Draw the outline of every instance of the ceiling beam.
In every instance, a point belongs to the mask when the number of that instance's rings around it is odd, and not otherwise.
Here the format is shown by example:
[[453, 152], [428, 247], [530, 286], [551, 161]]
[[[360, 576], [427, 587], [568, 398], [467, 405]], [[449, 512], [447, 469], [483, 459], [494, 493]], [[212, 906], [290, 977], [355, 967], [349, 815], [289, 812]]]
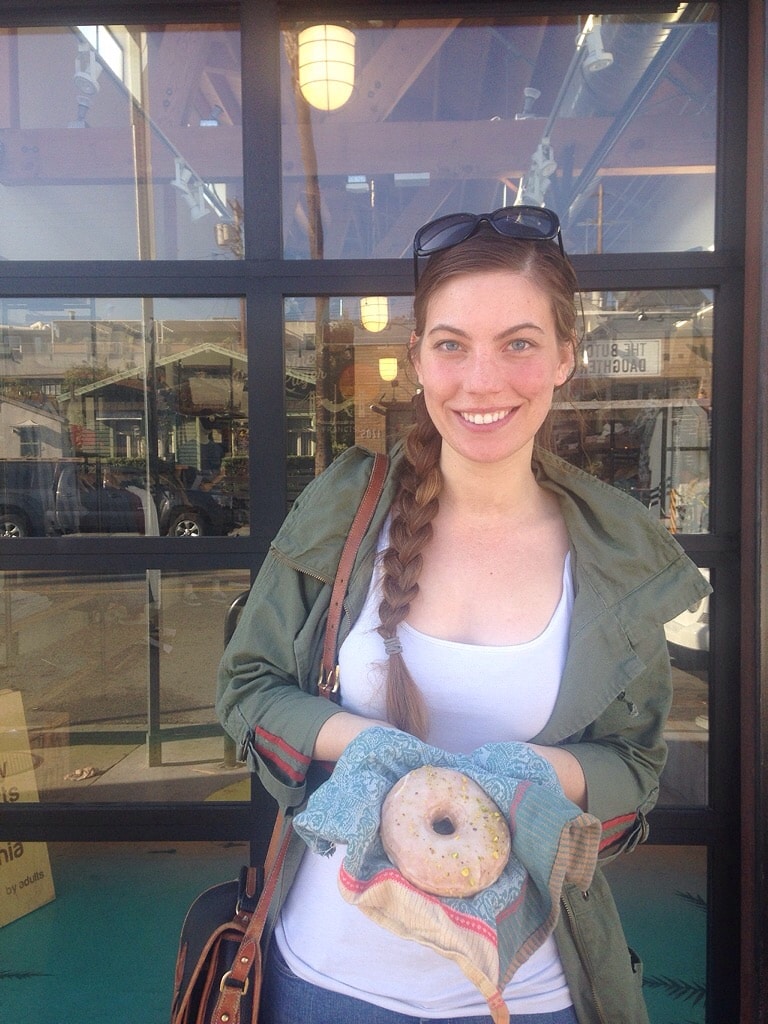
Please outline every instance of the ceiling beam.
[[[329, 122], [313, 129], [320, 174], [334, 176], [354, 174], [375, 175], [427, 171], [437, 178], [512, 180], [527, 172], [542, 129], [535, 120], [514, 122], [449, 122], [358, 124]], [[81, 184], [110, 182], [127, 183], [134, 181], [134, 160], [130, 130], [115, 128], [6, 130], [3, 134], [4, 152], [0, 158], [0, 182], [5, 185]], [[656, 118], [636, 118], [616, 143], [602, 173], [615, 176], [713, 173], [715, 160], [714, 141], [706, 135], [696, 117], [680, 117], [661, 126]], [[164, 133], [198, 175], [208, 182], [238, 180], [242, 177], [241, 128], [236, 126], [178, 128], [161, 126]], [[576, 174], [583, 167], [611, 124], [612, 118], [569, 118], [558, 121], [552, 140], [556, 160]], [[289, 125], [283, 133], [284, 173], [288, 179], [303, 176], [298, 134]], [[174, 178], [173, 154], [157, 137], [151, 154], [155, 181]]]

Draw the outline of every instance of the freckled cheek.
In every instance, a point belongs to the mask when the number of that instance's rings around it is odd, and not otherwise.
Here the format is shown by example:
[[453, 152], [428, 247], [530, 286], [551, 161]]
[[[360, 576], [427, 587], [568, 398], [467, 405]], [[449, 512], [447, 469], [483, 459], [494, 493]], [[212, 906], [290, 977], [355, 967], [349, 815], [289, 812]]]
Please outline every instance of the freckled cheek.
[[432, 396], [438, 399], [448, 397], [460, 389], [462, 385], [462, 377], [459, 373], [432, 370], [420, 372], [420, 381], [427, 399]]
[[510, 386], [520, 393], [534, 396], [539, 393], [549, 392], [554, 386], [554, 382], [552, 374], [548, 369], [540, 366], [528, 366], [520, 368], [514, 373], [508, 375], [507, 379]]

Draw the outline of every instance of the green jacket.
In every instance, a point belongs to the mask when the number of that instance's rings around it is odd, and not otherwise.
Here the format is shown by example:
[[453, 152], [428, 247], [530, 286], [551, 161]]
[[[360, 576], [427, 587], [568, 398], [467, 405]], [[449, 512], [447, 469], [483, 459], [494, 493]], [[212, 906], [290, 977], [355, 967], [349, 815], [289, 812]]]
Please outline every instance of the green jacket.
[[[588, 787], [588, 811], [603, 822], [602, 858], [609, 858], [632, 848], [647, 836], [646, 814], [654, 805], [667, 752], [662, 733], [671, 700], [670, 669], [663, 624], [710, 592], [707, 582], [671, 536], [637, 501], [547, 453], [536, 451], [533, 466], [540, 484], [558, 494], [569, 535], [575, 594], [567, 659], [559, 694], [550, 721], [533, 741], [568, 748], [582, 764]], [[371, 471], [372, 454], [359, 447], [348, 450], [301, 494], [275, 539], [256, 580], [219, 670], [217, 708], [221, 721], [284, 811], [302, 807], [312, 785], [311, 754], [319, 728], [339, 707], [316, 694], [330, 591], [343, 543]], [[628, 950], [608, 886], [599, 869], [589, 893], [565, 891], [556, 938], [580, 1024], [643, 1024], [648, 1021], [641, 993], [641, 967]], [[348, 589], [339, 637], [341, 643], [363, 607], [372, 572], [378, 535], [391, 505], [396, 454], [376, 513], [358, 553]], [[304, 851], [299, 839], [287, 858], [283, 891], [287, 891]]]

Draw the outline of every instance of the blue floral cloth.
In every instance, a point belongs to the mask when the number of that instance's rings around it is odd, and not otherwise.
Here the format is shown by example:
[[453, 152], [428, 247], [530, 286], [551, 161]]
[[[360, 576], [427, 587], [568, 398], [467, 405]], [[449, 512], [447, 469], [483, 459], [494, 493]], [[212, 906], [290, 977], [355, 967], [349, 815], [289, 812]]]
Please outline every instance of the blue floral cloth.
[[[374, 920], [399, 935], [418, 941], [453, 959], [487, 999], [495, 1024], [510, 1019], [501, 992], [512, 976], [551, 933], [559, 915], [559, 897], [565, 880], [588, 889], [595, 867], [601, 831], [600, 822], [564, 797], [553, 767], [526, 744], [517, 742], [488, 744], [467, 755], [444, 752], [398, 730], [376, 726], [362, 732], [345, 750], [328, 781], [319, 787], [293, 823], [296, 830], [315, 853], [328, 854], [339, 844], [347, 845], [338, 880], [342, 896]], [[455, 769], [477, 782], [502, 811], [510, 829], [512, 847], [509, 860], [498, 881], [470, 898], [442, 898], [426, 894], [407, 881], [386, 857], [379, 833], [381, 806], [390, 789], [405, 773], [426, 765]]]

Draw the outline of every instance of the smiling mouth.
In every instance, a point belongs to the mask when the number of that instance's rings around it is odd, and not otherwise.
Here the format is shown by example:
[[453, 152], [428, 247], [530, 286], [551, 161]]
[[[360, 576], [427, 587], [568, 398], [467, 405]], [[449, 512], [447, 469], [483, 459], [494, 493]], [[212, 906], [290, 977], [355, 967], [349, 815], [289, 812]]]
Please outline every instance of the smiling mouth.
[[510, 409], [484, 413], [475, 413], [461, 412], [460, 415], [463, 420], [474, 425], [488, 425], [499, 421], [507, 417], [511, 411]]

